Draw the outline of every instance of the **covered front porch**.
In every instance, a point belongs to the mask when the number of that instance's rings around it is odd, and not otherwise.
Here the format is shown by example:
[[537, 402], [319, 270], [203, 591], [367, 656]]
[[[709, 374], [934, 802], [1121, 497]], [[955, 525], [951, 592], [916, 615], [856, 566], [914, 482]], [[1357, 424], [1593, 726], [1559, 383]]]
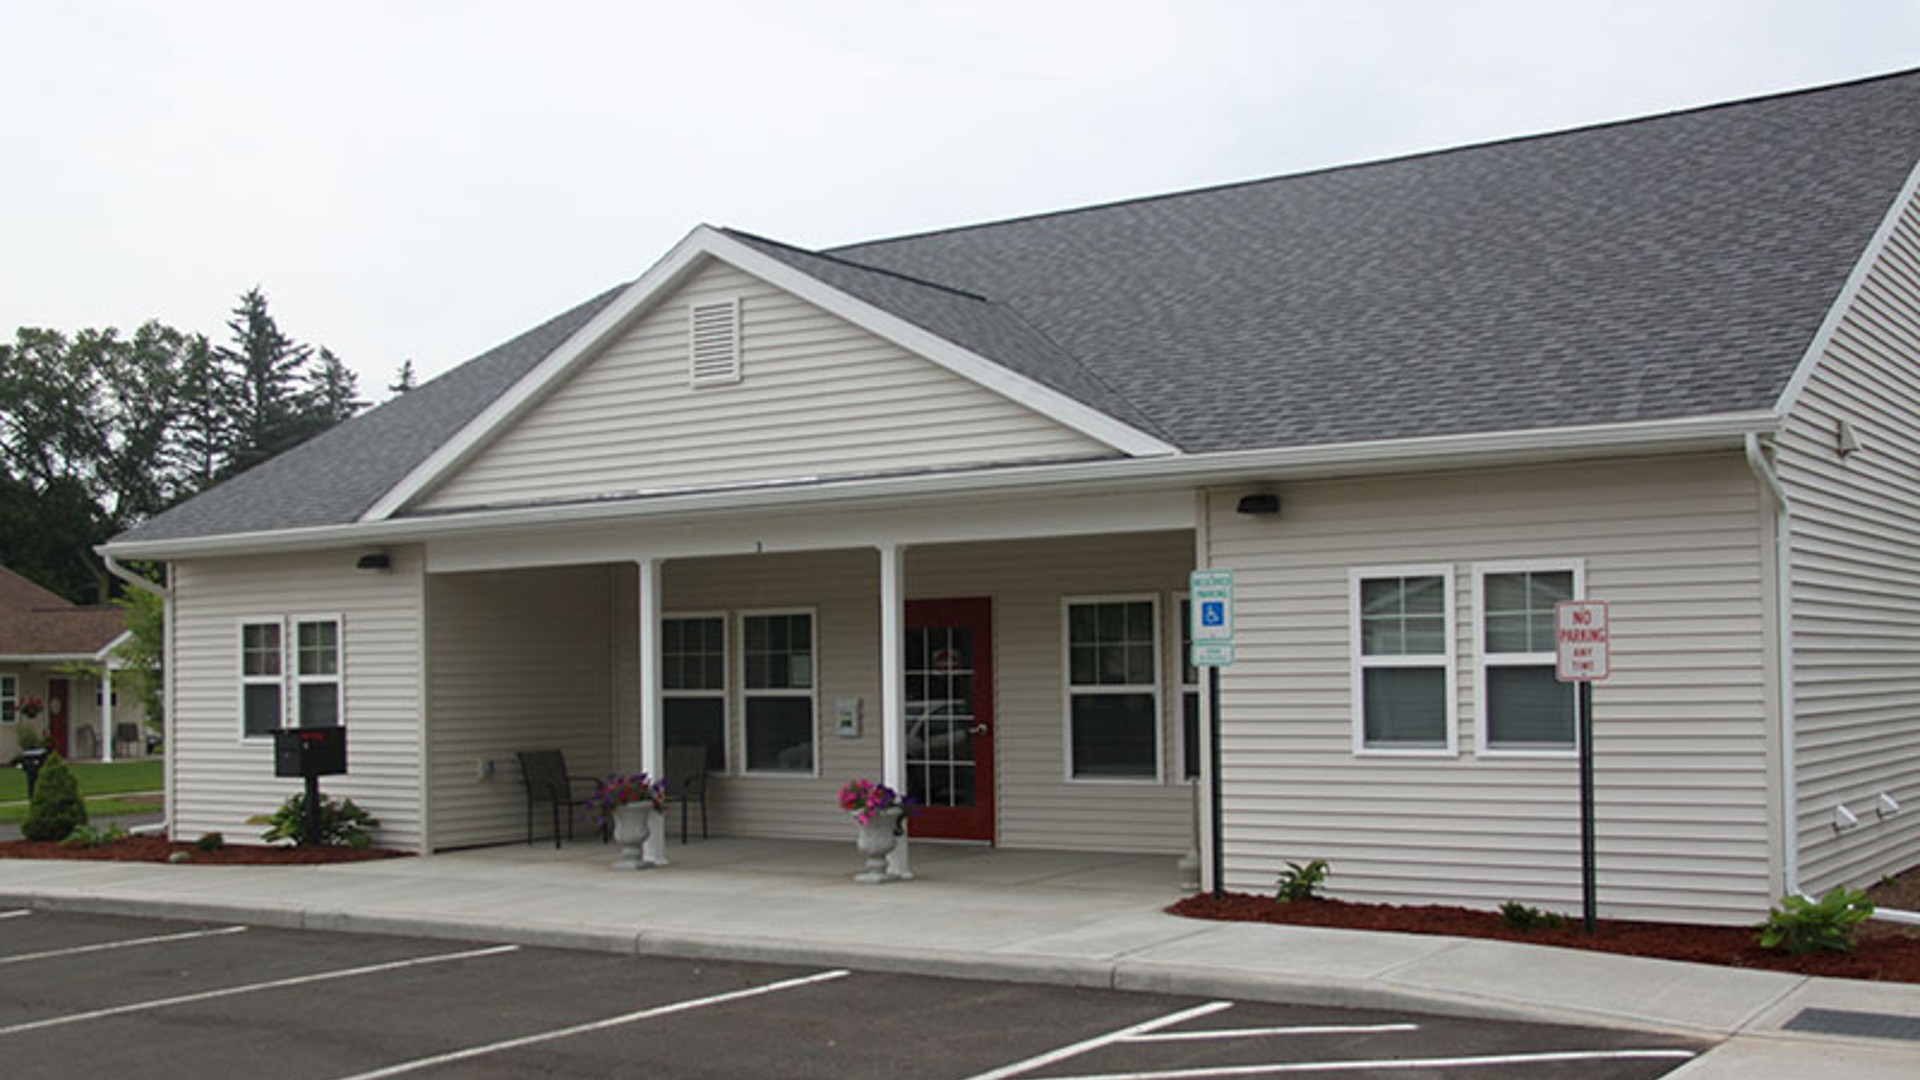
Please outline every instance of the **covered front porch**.
[[673, 556], [575, 561], [561, 544], [431, 550], [426, 584], [428, 849], [451, 850], [525, 840], [527, 828], [517, 752], [559, 748], [576, 778], [639, 770], [663, 774], [670, 750], [693, 743], [705, 748], [712, 838], [845, 841], [851, 832], [835, 796], [847, 779], [868, 776], [910, 793], [927, 807], [914, 821], [913, 835], [1033, 851], [1112, 851], [1177, 858], [1195, 847], [1189, 719], [1199, 692], [1184, 662], [1182, 604], [1195, 546], [1190, 495], [1172, 517], [1182, 527], [1082, 533], [982, 539], [791, 547], [738, 539]]

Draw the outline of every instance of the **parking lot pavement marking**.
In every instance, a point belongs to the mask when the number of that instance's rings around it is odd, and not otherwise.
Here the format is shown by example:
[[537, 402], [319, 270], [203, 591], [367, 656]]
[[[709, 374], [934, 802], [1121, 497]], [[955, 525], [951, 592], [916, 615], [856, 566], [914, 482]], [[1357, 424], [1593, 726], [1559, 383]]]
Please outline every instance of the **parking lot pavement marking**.
[[247, 930], [246, 926], [231, 926], [221, 928], [85, 945], [34, 953], [0, 956], [0, 966], [88, 953], [158, 944], [239, 933]]
[[1673, 1049], [1616, 1049], [1612, 1050], [1530, 1052], [1460, 1057], [1319, 1061], [1189, 1068], [1078, 1075], [1050, 1078], [1054, 1080], [1203, 1080], [1210, 1078], [1365, 1071], [1425, 1070], [1620, 1060], [1687, 1060], [1697, 1056], [1693, 1051]]
[[0, 1027], [1, 1036], [209, 1000], [266, 990], [309, 984], [433, 964], [498, 955], [518, 951], [520, 946], [505, 945], [480, 949], [434, 955], [309, 975], [291, 977], [112, 1007]]
[[31, 909], [18, 909], [14, 910], [0, 911], [0, 919], [5, 919], [23, 917], [31, 914]]
[[1218, 1012], [1231, 1007], [1232, 1001], [1213, 1001], [1091, 1038], [974, 1076], [968, 1080], [1002, 1080], [1045, 1067], [1139, 1035]]
[[845, 970], [831, 970], [810, 975], [645, 1009], [609, 1018], [400, 1063], [375, 1070], [351, 1075], [337, 1080], [379, 1080], [420, 1070], [620, 1026], [640, 1021], [839, 979], [851, 973]]
[[1309, 1035], [1394, 1033], [1419, 1031], [1419, 1025], [1412, 1023], [1382, 1023], [1365, 1025], [1317, 1025], [1282, 1027], [1200, 1030], [1196, 1031], [1147, 1033], [1128, 1037], [1120, 1041], [1128, 1043], [1148, 1043]]

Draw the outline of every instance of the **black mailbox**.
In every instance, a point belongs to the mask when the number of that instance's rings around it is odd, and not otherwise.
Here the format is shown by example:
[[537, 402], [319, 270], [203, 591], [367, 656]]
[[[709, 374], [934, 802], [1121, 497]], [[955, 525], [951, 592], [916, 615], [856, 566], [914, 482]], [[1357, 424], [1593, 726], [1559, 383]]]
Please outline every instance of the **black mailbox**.
[[288, 729], [275, 732], [275, 775], [279, 777], [298, 777], [309, 778], [330, 775], [342, 775], [347, 772], [346, 739], [344, 726]]

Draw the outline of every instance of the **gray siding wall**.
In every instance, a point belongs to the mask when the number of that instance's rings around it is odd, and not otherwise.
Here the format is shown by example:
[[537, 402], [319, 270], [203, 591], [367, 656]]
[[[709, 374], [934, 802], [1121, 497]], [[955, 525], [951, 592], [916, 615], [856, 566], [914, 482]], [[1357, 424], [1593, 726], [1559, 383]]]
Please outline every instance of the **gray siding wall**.
[[[533, 409], [423, 502], [428, 509], [595, 496], [608, 493], [1041, 459], [1111, 456], [1112, 450], [724, 264], [711, 263]], [[691, 389], [688, 374], [688, 305], [740, 297], [744, 378], [737, 383]]]
[[[1208, 502], [1210, 565], [1236, 571], [1238, 658], [1223, 674], [1226, 841], [1230, 887], [1263, 892], [1287, 861], [1330, 860], [1332, 895], [1355, 899], [1495, 906], [1510, 899], [1576, 913], [1580, 907], [1577, 761], [1483, 757], [1475, 752], [1472, 574], [1476, 562], [1582, 558], [1589, 597], [1611, 601], [1614, 674], [1595, 689], [1600, 901], [1606, 914], [1717, 922], [1762, 914], [1770, 899], [1769, 790], [1770, 716], [1764, 649], [1762, 514], [1756, 481], [1737, 454], [1462, 474], [1289, 484], [1279, 519], [1250, 518], [1233, 512], [1240, 491], [1219, 491]], [[1353, 754], [1349, 582], [1351, 568], [1451, 564], [1455, 585], [1459, 751], [1456, 757], [1399, 759]]]
[[[1192, 564], [1192, 534], [1176, 533], [924, 547], [908, 552], [909, 597], [990, 596], [994, 602], [999, 843], [1009, 847], [1181, 852], [1190, 836], [1190, 794], [1178, 774], [1178, 659], [1170, 605]], [[548, 746], [563, 747], [576, 774], [638, 767], [636, 573], [630, 564], [553, 570], [439, 575], [431, 578], [431, 780], [435, 847], [515, 841], [524, 836], [523, 802], [512, 750]], [[729, 771], [711, 784], [712, 828], [719, 835], [840, 840], [849, 835], [834, 796], [846, 779], [881, 774], [878, 554], [868, 549], [671, 561], [662, 568], [665, 613], [725, 613], [730, 637]], [[1164, 613], [1163, 781], [1134, 784], [1074, 784], [1064, 778], [1061, 596], [1154, 593]], [[817, 643], [817, 775], [745, 774], [738, 689], [740, 613], [781, 609], [812, 609]], [[860, 697], [866, 722], [859, 738], [839, 739], [830, 728], [836, 700]], [[480, 779], [485, 760], [497, 762], [492, 778]]]
[[322, 780], [325, 795], [352, 798], [382, 822], [375, 839], [380, 845], [420, 850], [424, 845], [421, 769], [422, 562], [416, 549], [395, 550], [390, 573], [356, 570], [357, 549], [264, 558], [188, 560], [173, 564], [172, 651], [173, 712], [169, 735], [173, 775], [169, 810], [173, 835], [187, 839], [216, 830], [233, 842], [255, 841], [262, 828], [245, 819], [271, 811], [302, 787], [299, 780], [274, 778], [272, 740], [242, 738], [239, 696], [239, 625], [244, 620], [334, 614], [342, 617], [344, 718], [348, 730], [349, 774]]
[[[526, 803], [515, 751], [556, 749], [565, 753], [571, 774], [584, 779], [637, 766], [636, 758], [621, 755], [618, 738], [633, 704], [619, 701], [620, 651], [632, 640], [619, 627], [631, 623], [632, 574], [615, 567], [593, 567], [438, 575], [429, 577], [428, 679], [432, 704], [428, 724], [428, 783], [433, 814], [431, 845], [439, 849], [521, 840], [526, 836]], [[550, 815], [535, 815], [535, 836], [551, 836]]]
[[[1920, 429], [1920, 206], [1910, 204], [1789, 414], [1777, 447], [1777, 467], [1793, 508], [1791, 561], [1796, 705], [1798, 805], [1794, 820], [1801, 849], [1801, 887], [1818, 893], [1839, 884], [1864, 885], [1920, 861]], [[1844, 457], [1837, 449], [1839, 424], [1853, 426], [1861, 449]], [[1834, 828], [1834, 807], [1848, 806], [1861, 824], [1845, 831]], [[1880, 792], [1890, 793], [1905, 809], [1884, 819], [1875, 809]]]

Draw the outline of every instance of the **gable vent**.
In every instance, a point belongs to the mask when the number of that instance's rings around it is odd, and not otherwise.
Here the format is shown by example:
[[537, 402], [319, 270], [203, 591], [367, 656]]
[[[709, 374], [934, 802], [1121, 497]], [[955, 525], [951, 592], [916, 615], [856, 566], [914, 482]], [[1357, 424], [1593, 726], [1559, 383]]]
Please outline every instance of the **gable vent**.
[[690, 384], [695, 387], [734, 383], [741, 380], [740, 319], [740, 302], [737, 297], [723, 301], [691, 305], [689, 309], [690, 349]]

